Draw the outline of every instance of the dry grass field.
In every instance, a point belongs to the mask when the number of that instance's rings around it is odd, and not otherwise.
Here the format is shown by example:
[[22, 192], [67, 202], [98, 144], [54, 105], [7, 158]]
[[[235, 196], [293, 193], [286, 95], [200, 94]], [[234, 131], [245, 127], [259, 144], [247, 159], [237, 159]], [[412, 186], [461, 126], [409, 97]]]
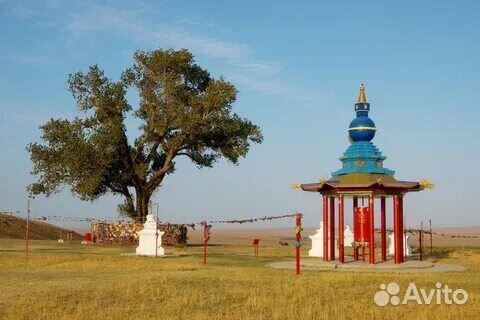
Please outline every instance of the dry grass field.
[[[477, 319], [480, 312], [480, 247], [435, 247], [433, 261], [462, 264], [468, 267], [470, 271], [463, 273], [366, 273], [319, 271], [305, 271], [298, 277], [290, 270], [271, 269], [265, 265], [270, 262], [294, 259], [294, 248], [277, 246], [278, 239], [288, 239], [288, 232], [267, 230], [239, 231], [215, 231], [209, 251], [208, 265], [203, 265], [200, 246], [193, 245], [184, 250], [173, 249], [174, 253], [187, 253], [183, 256], [159, 259], [128, 256], [121, 256], [121, 253], [133, 252], [135, 248], [122, 246], [82, 245], [75, 243], [59, 244], [53, 241], [32, 241], [31, 255], [27, 258], [23, 254], [23, 240], [0, 239], [0, 318], [5, 319], [413, 319]], [[436, 282], [447, 284], [452, 288], [463, 288], [469, 292], [469, 301], [464, 305], [418, 305], [414, 303], [398, 306], [379, 307], [374, 304], [373, 297], [380, 284], [397, 281], [403, 287], [414, 281], [419, 288], [433, 288]], [[254, 258], [248, 240], [258, 234], [263, 240], [259, 258]], [[195, 243], [199, 235], [193, 234], [191, 242]], [[309, 248], [304, 246], [301, 253], [306, 255]]]

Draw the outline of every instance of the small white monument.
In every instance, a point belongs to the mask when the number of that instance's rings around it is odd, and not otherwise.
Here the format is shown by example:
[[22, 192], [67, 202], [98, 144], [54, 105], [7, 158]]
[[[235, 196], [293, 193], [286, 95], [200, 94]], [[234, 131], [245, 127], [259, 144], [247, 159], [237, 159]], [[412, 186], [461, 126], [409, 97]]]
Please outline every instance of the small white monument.
[[[316, 230], [318, 232], [317, 233], [309, 237], [312, 241], [312, 247], [309, 251], [309, 256], [314, 257], [323, 257], [323, 221], [321, 221], [320, 224], [320, 228]], [[335, 238], [335, 254], [338, 258], [338, 250], [337, 241]]]
[[344, 231], [344, 247], [352, 247], [352, 243], [354, 242], [354, 235], [349, 226], [347, 225]]
[[[408, 243], [408, 239], [410, 238], [410, 235], [406, 235], [405, 233], [404, 238], [404, 256], [410, 256], [412, 253], [412, 248], [410, 247]], [[395, 241], [394, 238], [394, 233], [390, 233], [389, 236], [390, 240], [389, 249], [389, 255], [393, 256], [394, 254]]]
[[159, 256], [164, 255], [164, 250], [161, 245], [162, 241], [162, 236], [164, 233], [159, 230], [157, 231], [157, 224], [153, 216], [151, 211], [151, 207], [149, 207], [148, 212], [147, 219], [142, 230], [138, 232], [139, 240], [139, 245], [136, 249], [136, 255], [153, 256]]

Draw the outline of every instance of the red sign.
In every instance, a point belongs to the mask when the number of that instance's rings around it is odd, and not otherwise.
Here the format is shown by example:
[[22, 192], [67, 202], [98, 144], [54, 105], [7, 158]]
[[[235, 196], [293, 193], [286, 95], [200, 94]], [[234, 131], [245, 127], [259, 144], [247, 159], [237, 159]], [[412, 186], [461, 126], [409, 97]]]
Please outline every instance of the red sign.
[[252, 245], [256, 246], [260, 244], [259, 243], [260, 239], [253, 239], [252, 244]]
[[354, 213], [354, 238], [355, 242], [369, 242], [370, 238], [370, 218], [369, 207], [356, 207]]

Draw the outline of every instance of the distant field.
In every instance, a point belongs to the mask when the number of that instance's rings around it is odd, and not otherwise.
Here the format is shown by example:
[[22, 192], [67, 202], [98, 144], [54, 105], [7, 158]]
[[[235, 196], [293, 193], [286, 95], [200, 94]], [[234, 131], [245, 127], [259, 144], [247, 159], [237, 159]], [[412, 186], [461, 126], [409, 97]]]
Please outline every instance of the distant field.
[[[293, 228], [273, 228], [257, 229], [253, 228], [247, 229], [225, 229], [214, 227], [212, 230], [212, 242], [216, 242], [225, 244], [239, 244], [248, 245], [253, 238], [262, 238], [261, 243], [268, 245], [277, 245], [279, 240], [289, 242], [293, 245], [294, 232]], [[433, 235], [433, 246], [455, 246], [459, 247], [468, 246], [480, 247], [480, 238], [453, 238], [449, 236], [441, 236]], [[480, 227], [470, 227], [466, 228], [442, 228], [434, 229], [434, 232], [443, 233], [447, 235], [480, 235]], [[304, 228], [302, 234], [306, 245], [310, 244], [310, 239], [307, 237], [316, 233], [315, 228]], [[189, 231], [189, 238], [194, 242], [200, 242], [201, 234], [200, 230], [194, 231]], [[409, 240], [410, 246], [418, 246], [418, 236], [412, 236]], [[427, 242], [424, 246], [429, 246], [429, 235], [424, 235]], [[381, 241], [379, 235], [377, 235], [377, 242]]]
[[[291, 270], [272, 269], [265, 266], [270, 262], [294, 259], [294, 248], [277, 246], [278, 239], [289, 239], [292, 230], [271, 230], [229, 231], [214, 230], [207, 265], [202, 264], [201, 247], [198, 242], [198, 233], [191, 233], [191, 246], [185, 249], [167, 248], [167, 252], [186, 253], [186, 256], [158, 259], [119, 255], [135, 251], [133, 247], [100, 245], [60, 244], [53, 241], [32, 241], [31, 255], [27, 259], [23, 253], [23, 240], [0, 239], [0, 318], [7, 319], [295, 319], [477, 319], [480, 312], [480, 247], [436, 247], [433, 260], [448, 263], [455, 263], [467, 266], [470, 270], [465, 273], [422, 274], [366, 273], [315, 271], [305, 271], [297, 278]], [[413, 281], [420, 287], [431, 288], [439, 281], [453, 288], [463, 288], [469, 292], [470, 298], [466, 305], [415, 305], [379, 307], [373, 303], [373, 296], [381, 284], [396, 280], [403, 288]], [[263, 239], [259, 258], [253, 258], [249, 240], [257, 235]], [[304, 246], [301, 253], [305, 256], [310, 247]]]

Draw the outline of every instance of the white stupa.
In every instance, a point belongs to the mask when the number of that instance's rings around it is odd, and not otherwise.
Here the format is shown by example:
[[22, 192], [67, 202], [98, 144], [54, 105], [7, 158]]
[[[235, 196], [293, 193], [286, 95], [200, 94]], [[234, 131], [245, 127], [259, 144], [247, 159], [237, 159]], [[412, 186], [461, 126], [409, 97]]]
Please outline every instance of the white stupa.
[[[404, 234], [404, 255], [406, 256], [410, 256], [412, 253], [412, 248], [409, 246], [408, 241], [409, 237], [410, 239], [410, 235], [408, 235]], [[393, 232], [389, 234], [390, 241], [389, 246], [389, 255], [393, 256], [394, 254], [395, 241], [394, 238], [394, 234]]]
[[164, 233], [157, 229], [157, 223], [154, 219], [151, 206], [148, 207], [148, 213], [146, 221], [142, 230], [138, 232], [139, 240], [139, 245], [136, 249], [136, 254], [146, 256], [164, 256], [164, 250], [162, 246], [162, 236]]

